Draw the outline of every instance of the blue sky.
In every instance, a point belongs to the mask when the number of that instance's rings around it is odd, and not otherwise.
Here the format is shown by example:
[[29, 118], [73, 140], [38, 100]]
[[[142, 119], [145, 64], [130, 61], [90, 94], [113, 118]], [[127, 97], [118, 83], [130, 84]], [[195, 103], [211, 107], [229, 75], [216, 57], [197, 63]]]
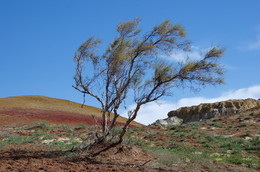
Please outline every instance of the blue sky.
[[[140, 17], [142, 21], [140, 26], [144, 31], [148, 31], [155, 25], [167, 19], [171, 19], [174, 24], [181, 24], [186, 28], [187, 38], [193, 42], [194, 48], [194, 58], [203, 50], [215, 45], [225, 47], [226, 51], [221, 62], [226, 66], [225, 85], [213, 87], [209, 86], [196, 93], [186, 90], [177, 90], [172, 97], [168, 97], [155, 104], [147, 105], [141, 110], [138, 121], [147, 124], [159, 118], [165, 118], [168, 111], [186, 105], [193, 105], [201, 103], [237, 98], [260, 98], [260, 21], [260, 0], [196, 0], [160, 0], [108, 0], [97, 0], [93, 1], [87, 0], [0, 0], [0, 75], [1, 81], [0, 98], [12, 96], [27, 95], [41, 95], [65, 99], [81, 103], [83, 96], [71, 87], [74, 83], [73, 78], [75, 65], [73, 61], [74, 53], [81, 43], [91, 36], [97, 36], [103, 40], [103, 47], [107, 47], [108, 43], [116, 36], [115, 28], [120, 21], [125, 21]], [[100, 106], [91, 99], [87, 99], [87, 105]], [[176, 59], [176, 54], [172, 54], [172, 60]], [[126, 110], [122, 109], [122, 114]], [[131, 103], [128, 108], [131, 108]]]

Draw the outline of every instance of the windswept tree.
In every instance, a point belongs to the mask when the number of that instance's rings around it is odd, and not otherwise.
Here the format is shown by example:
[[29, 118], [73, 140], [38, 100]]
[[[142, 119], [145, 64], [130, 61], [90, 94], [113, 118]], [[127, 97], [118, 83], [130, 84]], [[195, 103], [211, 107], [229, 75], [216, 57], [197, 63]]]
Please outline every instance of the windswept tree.
[[223, 69], [217, 61], [223, 55], [223, 49], [217, 47], [213, 47], [206, 52], [200, 60], [190, 60], [193, 58], [188, 58], [178, 63], [168, 60], [164, 57], [170, 56], [173, 52], [180, 51], [186, 52], [190, 50], [191, 43], [185, 39], [186, 35], [184, 28], [180, 25], [173, 25], [169, 19], [156, 26], [151, 31], [143, 33], [138, 27], [140, 20], [135, 18], [135, 20], [121, 23], [117, 26], [118, 35], [110, 44], [105, 52], [101, 54], [97, 48], [101, 42], [98, 38], [91, 37], [79, 47], [75, 55], [74, 59], [76, 63], [75, 85], [73, 87], [85, 95], [90, 96], [97, 100], [100, 104], [102, 109], [102, 130], [98, 133], [94, 133], [93, 141], [82, 147], [88, 149], [93, 145], [108, 141], [108, 137], [114, 127], [119, 116], [118, 109], [123, 106], [126, 99], [131, 99], [135, 104], [135, 108], [128, 112], [128, 117], [120, 133], [113, 141], [109, 140], [111, 144], [102, 151], [121, 143], [129, 125], [137, 116], [141, 106], [150, 102], [156, 101], [162, 97], [171, 95], [175, 88], [185, 86], [192, 87], [200, 85], [214, 85], [223, 83]]

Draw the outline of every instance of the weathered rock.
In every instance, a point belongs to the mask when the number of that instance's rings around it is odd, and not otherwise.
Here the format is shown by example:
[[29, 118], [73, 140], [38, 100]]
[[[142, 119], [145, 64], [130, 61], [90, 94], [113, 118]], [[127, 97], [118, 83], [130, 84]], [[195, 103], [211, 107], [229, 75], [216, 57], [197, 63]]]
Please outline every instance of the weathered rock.
[[179, 117], [173, 116], [175, 117], [171, 117], [164, 119], [160, 119], [153, 123], [152, 125], [156, 125], [164, 128], [168, 126], [178, 126], [182, 124], [183, 123], [183, 119], [177, 118]]
[[168, 116], [169, 118], [173, 117], [177, 117], [183, 119], [183, 122], [186, 123], [195, 121], [199, 121], [212, 118], [216, 116], [225, 115], [229, 115], [239, 113], [247, 110], [252, 108], [259, 107], [260, 105], [260, 100], [250, 99], [247, 99], [243, 100], [231, 100], [213, 103], [209, 103], [201, 104], [197, 106], [187, 107], [183, 107], [173, 111], [169, 111]]

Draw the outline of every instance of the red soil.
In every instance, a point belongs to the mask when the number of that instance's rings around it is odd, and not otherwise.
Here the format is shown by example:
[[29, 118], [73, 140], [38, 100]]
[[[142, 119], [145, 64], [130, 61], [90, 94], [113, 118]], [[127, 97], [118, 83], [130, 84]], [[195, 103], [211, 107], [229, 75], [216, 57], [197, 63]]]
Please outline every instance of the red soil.
[[[81, 123], [85, 123], [89, 125], [101, 125], [102, 120], [101, 117], [92, 117], [90, 114], [89, 116], [76, 113], [57, 111], [48, 110], [32, 109], [12, 108], [2, 108], [4, 109], [0, 109], [0, 125], [22, 125], [30, 123], [34, 121], [44, 120], [53, 123], [61, 124], [76, 125]], [[117, 125], [122, 125], [124, 124], [118, 122]]]

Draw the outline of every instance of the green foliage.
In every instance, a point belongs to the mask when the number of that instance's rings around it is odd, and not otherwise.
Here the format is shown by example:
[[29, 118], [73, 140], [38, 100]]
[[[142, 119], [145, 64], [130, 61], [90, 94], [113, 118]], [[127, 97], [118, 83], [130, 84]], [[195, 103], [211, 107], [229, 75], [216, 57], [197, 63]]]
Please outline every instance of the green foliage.
[[226, 130], [233, 128], [233, 127], [234, 126], [230, 125], [226, 127]]
[[78, 124], [78, 125], [74, 127], [74, 131], [75, 130], [85, 129], [89, 127], [89, 126], [84, 123], [82, 123]]
[[243, 127], [246, 127], [246, 124], [242, 123], [241, 123], [237, 126], [241, 128]]
[[50, 126], [49, 122], [45, 121], [37, 121], [32, 123], [31, 124], [24, 128], [25, 129], [29, 130], [30, 129], [47, 129], [52, 127]]
[[79, 145], [80, 143], [76, 141], [62, 142], [64, 141], [54, 141], [49, 144], [50, 145], [57, 146], [61, 147], [59, 148], [62, 149], [66, 150], [71, 149], [71, 148]]
[[24, 137], [15, 135], [11, 135], [7, 134], [9, 135], [5, 135], [5, 139], [0, 142], [0, 146], [3, 146], [13, 144], [29, 143], [32, 143], [39, 138], [35, 137], [32, 137], [34, 136], [28, 137]]
[[122, 132], [122, 128], [120, 125], [119, 127], [115, 127], [111, 129], [110, 134], [110, 138], [107, 138], [109, 139], [107, 140], [112, 139], [117, 136]]
[[134, 128], [129, 128], [128, 132], [129, 131], [130, 132], [134, 132], [143, 131], [141, 130], [145, 128], [143, 127], [132, 127]]
[[175, 130], [176, 128], [176, 126], [171, 124], [169, 124], [165, 127], [169, 130]]
[[219, 123], [213, 122], [209, 123], [210, 127], [211, 126], [222, 128], [223, 126], [224, 125]]
[[246, 116], [242, 119], [245, 120], [249, 120], [253, 118], [250, 116]]
[[253, 138], [247, 142], [245, 142], [247, 143], [243, 146], [245, 150], [251, 150], [260, 151], [260, 138], [259, 137], [255, 137]]
[[193, 129], [198, 129], [202, 124], [199, 122], [194, 122], [187, 124]]
[[259, 158], [257, 161], [257, 158], [253, 156], [250, 156], [246, 158], [241, 156], [229, 156], [231, 157], [227, 157], [223, 158], [224, 163], [225, 162], [241, 165], [245, 166], [249, 168], [256, 169], [260, 169], [260, 167], [259, 162], [260, 164]]
[[[198, 165], [203, 163], [207, 164], [208, 160], [209, 157], [207, 153], [203, 152], [201, 152], [198, 154], [196, 154], [197, 150], [195, 149], [191, 149], [190, 147], [184, 146], [182, 145], [184, 144], [177, 144], [175, 148], [171, 149], [163, 148], [165, 147], [146, 147], [147, 150], [158, 159], [159, 164], [163, 165], [170, 166], [173, 164], [178, 164], [183, 166], [184, 165], [188, 163], [189, 165], [193, 166], [198, 166]], [[193, 162], [193, 164], [190, 163]]]
[[157, 133], [152, 133], [147, 135], [143, 138], [148, 139], [153, 139], [157, 137]]
[[127, 136], [124, 140], [123, 143], [127, 145], [132, 145], [139, 146], [143, 147], [147, 145], [146, 141], [145, 141], [142, 139], [134, 136], [128, 135]]

